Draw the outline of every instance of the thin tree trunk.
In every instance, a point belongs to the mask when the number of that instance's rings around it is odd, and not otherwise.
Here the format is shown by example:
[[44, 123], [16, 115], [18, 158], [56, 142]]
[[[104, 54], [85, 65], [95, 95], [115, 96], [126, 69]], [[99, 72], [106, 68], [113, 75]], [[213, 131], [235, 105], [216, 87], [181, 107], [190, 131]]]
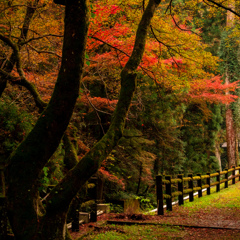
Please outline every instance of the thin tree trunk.
[[235, 165], [235, 160], [236, 146], [235, 129], [234, 125], [232, 109], [229, 108], [229, 106], [227, 106], [226, 115], [226, 129], [227, 147], [228, 165], [229, 168], [231, 168], [231, 166]]
[[[226, 130], [227, 146], [228, 166], [230, 169], [231, 167], [231, 166], [235, 165], [236, 160], [235, 156], [236, 150], [236, 132], [233, 116], [233, 111], [230, 107], [230, 105], [227, 105], [226, 108]], [[233, 13], [228, 11], [227, 14], [227, 21], [226, 26], [229, 27], [233, 27], [234, 25], [234, 15]], [[236, 1], [232, 0], [228, 2], [228, 7], [234, 10], [235, 8], [235, 2]], [[228, 70], [227, 69], [225, 74], [226, 76], [225, 80], [226, 84], [229, 84], [230, 82]], [[229, 94], [229, 92], [226, 92], [226, 94]]]
[[[17, 44], [19, 51], [21, 48], [21, 42], [27, 39], [27, 37], [29, 29], [30, 24], [33, 18], [33, 16], [37, 8], [37, 7], [39, 0], [35, 0], [33, 1], [29, 1], [27, 4], [27, 8], [25, 17], [23, 23], [20, 36], [18, 40]], [[5, 72], [10, 73], [13, 69], [16, 62], [16, 57], [14, 53], [12, 53], [8, 61], [8, 58], [3, 66], [0, 66]], [[7, 79], [5, 76], [1, 75], [0, 76], [0, 98], [7, 85]]]
[[143, 169], [143, 165], [144, 164], [140, 163], [141, 164], [139, 168], [139, 176], [137, 189], [136, 194], [137, 196], [139, 193], [141, 182]]
[[235, 166], [238, 166], [239, 164], [239, 152], [238, 147], [239, 143], [238, 138], [238, 129], [236, 126], [236, 136], [235, 134], [236, 140], [236, 147], [235, 145], [236, 151], [236, 161]]

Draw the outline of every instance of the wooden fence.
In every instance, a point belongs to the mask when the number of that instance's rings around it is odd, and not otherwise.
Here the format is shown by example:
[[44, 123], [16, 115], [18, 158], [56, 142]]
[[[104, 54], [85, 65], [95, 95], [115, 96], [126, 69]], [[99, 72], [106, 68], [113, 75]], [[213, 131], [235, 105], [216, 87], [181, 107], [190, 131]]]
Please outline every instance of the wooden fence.
[[[211, 191], [211, 187], [216, 186], [216, 191], [219, 192], [220, 190], [220, 184], [223, 183], [225, 188], [229, 188], [227, 187], [230, 180], [234, 185], [238, 176], [240, 182], [240, 166], [236, 167], [234, 166], [230, 169], [225, 169], [225, 171], [218, 171], [215, 173], [208, 173], [205, 175], [197, 174], [197, 176], [193, 176], [193, 174], [188, 174], [188, 177], [184, 177], [180, 174], [174, 179], [169, 176], [165, 176], [165, 179], [160, 175], [156, 177], [157, 206], [157, 215], [164, 215], [164, 198], [166, 201], [166, 209], [172, 212], [172, 201], [174, 198], [178, 198], [178, 204], [183, 206], [184, 202], [184, 195], [189, 195], [189, 200], [190, 202], [194, 201], [194, 192], [198, 192], [198, 197], [202, 197], [202, 189], [207, 189], [207, 195], [210, 195]], [[239, 170], [237, 175], [235, 170]], [[215, 178], [215, 181], [212, 179]]]

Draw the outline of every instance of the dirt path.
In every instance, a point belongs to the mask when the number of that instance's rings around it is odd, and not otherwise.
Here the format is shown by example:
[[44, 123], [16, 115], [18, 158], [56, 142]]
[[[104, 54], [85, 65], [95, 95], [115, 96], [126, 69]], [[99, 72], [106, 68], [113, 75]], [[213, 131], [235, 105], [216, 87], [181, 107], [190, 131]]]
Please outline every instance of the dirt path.
[[[73, 234], [73, 238], [77, 239], [77, 237], [82, 236], [84, 232], [97, 230], [98, 232], [105, 228], [113, 223], [115, 227], [122, 224], [126, 224], [128, 225], [133, 224], [154, 226], [155, 225], [180, 227], [179, 232], [175, 235], [167, 235], [157, 239], [184, 239], [188, 240], [195, 239], [229, 239], [240, 240], [240, 181], [234, 187], [237, 194], [233, 195], [229, 194], [215, 194], [213, 198], [210, 201], [208, 205], [202, 205], [196, 208], [197, 200], [193, 208], [190, 207], [174, 206], [172, 212], [165, 212], [164, 216], [151, 215], [135, 214], [128, 215], [126, 214], [105, 214], [99, 217], [98, 223], [94, 224], [93, 223], [81, 226], [79, 234]], [[220, 206], [212, 204], [219, 202]], [[239, 205], [235, 203], [239, 201]]]

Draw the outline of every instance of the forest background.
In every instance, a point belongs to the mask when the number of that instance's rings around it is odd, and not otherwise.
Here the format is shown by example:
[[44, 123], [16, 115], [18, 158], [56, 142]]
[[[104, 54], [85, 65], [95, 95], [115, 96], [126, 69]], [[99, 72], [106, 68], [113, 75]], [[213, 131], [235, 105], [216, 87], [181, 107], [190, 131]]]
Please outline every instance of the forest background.
[[[221, 169], [239, 163], [238, 143], [239, 115], [238, 99], [239, 61], [239, 25], [238, 18], [230, 17], [232, 24], [228, 24], [227, 15], [238, 12], [239, 2], [232, 2], [220, 7], [220, 3], [211, 1], [207, 4], [203, 1], [162, 1], [157, 9], [148, 29], [145, 51], [141, 61], [135, 72], [137, 80], [137, 84], [126, 119], [123, 135], [118, 143], [107, 155], [102, 162], [96, 175], [104, 180], [105, 199], [110, 200], [134, 197], [154, 200], [155, 189], [154, 180], [157, 174], [204, 173]], [[15, 0], [1, 0], [0, 11], [0, 118], [1, 164], [5, 166], [14, 159], [17, 147], [33, 129], [38, 119], [50, 117], [43, 112], [52, 96], [58, 75], [61, 69], [64, 27], [65, 1], [35, 0], [31, 1]], [[121, 74], [129, 60], [134, 48], [135, 36], [142, 16], [147, 7], [148, 1], [120, 1], [104, 0], [89, 2], [89, 27], [84, 55], [85, 63], [80, 87], [76, 90], [79, 94], [67, 129], [49, 161], [42, 165], [37, 178], [39, 197], [41, 204], [45, 198], [48, 186], [59, 184], [69, 170], [73, 168], [106, 134], [113, 118], [113, 114], [118, 102], [121, 85]], [[227, 150], [221, 146], [227, 142], [226, 133], [226, 110], [231, 108], [235, 143], [234, 159], [227, 158]], [[26, 168], [26, 174], [32, 170]], [[19, 165], [25, 167], [24, 162]]]

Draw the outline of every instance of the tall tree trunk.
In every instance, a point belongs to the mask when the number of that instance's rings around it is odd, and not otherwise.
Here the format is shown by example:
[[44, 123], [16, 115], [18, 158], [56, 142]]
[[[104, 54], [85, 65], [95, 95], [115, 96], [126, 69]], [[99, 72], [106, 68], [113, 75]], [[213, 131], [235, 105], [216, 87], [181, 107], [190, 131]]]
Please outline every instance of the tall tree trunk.
[[[54, 92], [48, 105], [39, 118], [33, 129], [11, 157], [7, 167], [8, 183], [8, 190], [7, 194], [8, 200], [8, 214], [15, 236], [17, 240], [40, 239], [64, 239], [63, 234], [65, 231], [64, 226], [68, 205], [63, 206], [59, 212], [55, 212], [57, 219], [52, 219], [52, 222], [59, 223], [59, 231], [49, 232], [45, 222], [52, 214], [51, 210], [43, 217], [38, 214], [35, 204], [38, 190], [37, 187], [37, 180], [44, 166], [55, 151], [58, 146], [63, 134], [67, 127], [70, 120], [79, 91], [80, 81], [85, 60], [85, 50], [88, 27], [88, 11], [85, 0], [74, 0], [65, 8], [65, 23], [64, 40], [62, 53], [62, 62]], [[42, 234], [41, 228], [46, 229], [43, 231], [48, 231], [49, 238], [41, 238]], [[49, 227], [52, 223], [49, 219]]]
[[239, 147], [238, 133], [239, 130], [236, 126], [235, 130], [236, 128], [236, 133], [235, 138], [236, 144], [235, 149], [236, 147], [236, 156], [235, 154], [236, 158], [235, 166], [237, 166], [239, 165], [239, 154], [238, 145]]
[[226, 113], [226, 129], [227, 147], [228, 165], [229, 168], [231, 168], [231, 166], [235, 165], [235, 160], [236, 146], [235, 129], [234, 125], [232, 109], [231, 110], [229, 106], [227, 106]]
[[[230, 169], [231, 167], [231, 166], [235, 165], [236, 160], [235, 156], [236, 150], [236, 140], [235, 135], [236, 137], [236, 131], [233, 116], [233, 111], [230, 107], [230, 105], [227, 105], [226, 108], [226, 132], [227, 146], [228, 166]], [[228, 11], [227, 14], [227, 27], [233, 27], [234, 25], [234, 15], [233, 13]], [[235, 4], [234, 0], [232, 0], [228, 2], [228, 7], [234, 10], [235, 8]], [[226, 84], [229, 84], [230, 82], [228, 70], [227, 69], [225, 74], [226, 76], [225, 80]], [[225, 93], [228, 94], [229, 94], [229, 92]]]

